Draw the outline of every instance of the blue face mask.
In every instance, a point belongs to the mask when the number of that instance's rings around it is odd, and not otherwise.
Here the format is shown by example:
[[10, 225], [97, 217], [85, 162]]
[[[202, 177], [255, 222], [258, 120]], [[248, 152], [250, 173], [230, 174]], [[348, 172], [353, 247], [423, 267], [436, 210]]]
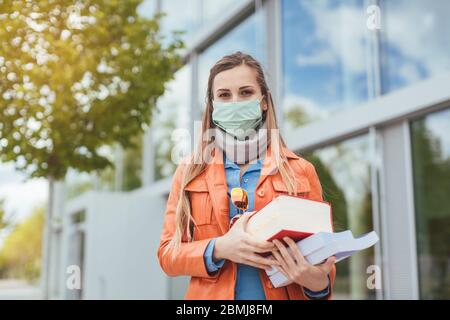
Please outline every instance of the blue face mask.
[[213, 101], [213, 107], [212, 120], [216, 125], [228, 133], [243, 141], [250, 131], [256, 129], [262, 120], [262, 114], [260, 104], [260, 100], [246, 100], [248, 101], [232, 102], [219, 102]]

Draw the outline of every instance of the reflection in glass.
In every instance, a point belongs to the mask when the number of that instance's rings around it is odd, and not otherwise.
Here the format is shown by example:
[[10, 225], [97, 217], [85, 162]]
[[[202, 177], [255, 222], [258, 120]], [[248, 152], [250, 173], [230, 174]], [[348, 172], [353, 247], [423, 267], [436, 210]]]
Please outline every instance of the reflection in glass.
[[[322, 185], [324, 200], [332, 204], [334, 226], [336, 232], [349, 229], [357, 236], [373, 230], [372, 217], [372, 205], [370, 177], [370, 165], [368, 157], [368, 136], [363, 136], [305, 154], [299, 154], [314, 165]], [[339, 262], [336, 266], [337, 273], [334, 290], [334, 299], [376, 299], [376, 291], [367, 289], [367, 267], [375, 264], [374, 247], [357, 253], [348, 259]]]
[[302, 0], [296, 1], [282, 0], [283, 58], [284, 92], [283, 105], [285, 124], [285, 128], [287, 132], [310, 122], [328, 117], [332, 113], [340, 111], [345, 108], [353, 107], [368, 99], [366, 49], [366, 33], [365, 0], [338, 1], [332, 0], [317, 1], [313, 0]]
[[420, 291], [420, 299], [450, 299], [450, 172], [450, 108], [448, 110], [432, 114], [411, 123], [414, 186], [418, 259]]
[[399, 0], [393, 1], [382, 0], [380, 3], [382, 11], [382, 27], [381, 32], [382, 46], [382, 91], [386, 93], [418, 81], [450, 70], [450, 21], [448, 17], [450, 10], [450, 1], [446, 0], [420, 1]]
[[[183, 39], [186, 41], [190, 41], [200, 32], [209, 27], [222, 17], [229, 10], [237, 5], [236, 1], [230, 0], [161, 0], [161, 11], [166, 14], [162, 20], [161, 29], [164, 35], [169, 36], [172, 31], [182, 31], [185, 33]], [[142, 16], [151, 19], [156, 12], [158, 0], [145, 0], [138, 6], [138, 13]]]
[[[155, 150], [155, 180], [171, 176], [174, 172], [178, 163], [176, 159], [172, 159], [172, 153], [176, 144], [178, 145], [183, 138], [187, 138], [190, 121], [190, 102], [191, 80], [190, 82], [191, 69], [191, 65], [186, 65], [176, 72], [174, 80], [168, 83], [164, 95], [158, 100], [157, 109], [153, 117], [153, 138]], [[180, 157], [188, 152], [189, 147], [182, 147]], [[176, 129], [180, 130], [174, 131]]]
[[206, 26], [210, 25], [219, 18], [225, 14], [229, 10], [236, 6], [236, 0], [221, 0], [219, 1], [203, 0], [202, 4], [203, 14], [203, 20], [202, 25]]
[[199, 29], [201, 25], [201, 0], [163, 0], [161, 3], [161, 11], [167, 14], [162, 18], [161, 29], [162, 33], [167, 36], [174, 31], [181, 31], [185, 32], [183, 39], [188, 42]]
[[239, 51], [252, 55], [256, 59], [264, 66], [265, 64], [263, 50], [260, 50], [261, 46], [261, 40], [257, 33], [257, 19], [258, 15], [253, 14], [232, 30], [213, 44], [200, 54], [198, 71], [199, 75], [199, 107], [203, 112], [205, 105], [206, 95], [209, 72], [213, 65], [221, 58], [226, 55]]

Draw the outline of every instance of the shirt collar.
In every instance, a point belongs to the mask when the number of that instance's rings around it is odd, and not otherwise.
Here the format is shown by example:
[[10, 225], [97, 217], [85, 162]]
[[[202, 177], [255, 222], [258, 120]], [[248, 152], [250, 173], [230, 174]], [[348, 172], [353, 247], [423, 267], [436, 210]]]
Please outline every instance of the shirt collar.
[[[264, 157], [260, 158], [256, 160], [258, 161], [251, 163], [246, 171], [248, 172], [249, 171], [259, 170], [261, 169], [264, 162]], [[237, 164], [226, 157], [225, 153], [223, 154], [224, 160], [224, 166], [227, 170], [227, 168], [232, 168], [240, 170], [240, 168]]]

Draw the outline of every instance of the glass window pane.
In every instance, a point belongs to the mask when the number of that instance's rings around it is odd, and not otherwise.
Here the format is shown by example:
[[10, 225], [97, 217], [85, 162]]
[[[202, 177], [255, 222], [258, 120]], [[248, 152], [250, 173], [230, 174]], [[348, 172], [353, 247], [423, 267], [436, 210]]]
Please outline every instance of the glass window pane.
[[310, 122], [328, 117], [329, 115], [347, 108], [353, 107], [368, 99], [367, 77], [366, 66], [366, 22], [364, 0], [352, 0], [346, 1], [326, 0], [322, 1], [310, 0], [303, 0], [295, 1], [286, 0], [282, 1], [283, 57], [284, 90], [283, 107], [285, 122], [285, 128], [287, 132]]
[[450, 183], [450, 108], [448, 110], [436, 113], [415, 121], [411, 123], [412, 143], [413, 167], [415, 198], [416, 226], [420, 291], [420, 299], [450, 299]]
[[450, 1], [446, 0], [421, 1], [399, 0], [391, 1], [381, 0], [382, 16], [382, 89], [384, 93], [389, 92], [418, 81], [450, 70], [450, 22], [448, 18], [450, 11]]
[[264, 54], [261, 43], [263, 41], [257, 33], [257, 19], [258, 15], [253, 14], [232, 30], [213, 44], [200, 54], [198, 71], [199, 75], [199, 99], [200, 109], [204, 111], [209, 72], [212, 66], [221, 58], [226, 55], [239, 51], [252, 55], [256, 59], [264, 66], [265, 65]]
[[[355, 237], [373, 230], [370, 166], [368, 155], [368, 136], [362, 136], [331, 146], [301, 155], [315, 166], [322, 185], [324, 200], [332, 203], [335, 231], [351, 230]], [[376, 299], [376, 290], [369, 290], [367, 286], [367, 267], [375, 264], [374, 246], [336, 264], [337, 273], [334, 290], [334, 299]]]
[[168, 35], [173, 31], [184, 31], [183, 40], [188, 41], [193, 37], [196, 31], [198, 31], [201, 26], [201, 0], [161, 0], [161, 11], [167, 14], [162, 18], [161, 29], [163, 34]]
[[236, 6], [237, 2], [234, 0], [203, 0], [202, 4], [203, 14], [203, 21], [201, 25], [206, 26], [212, 23], [225, 14], [229, 10]]
[[[191, 73], [191, 65], [186, 65], [176, 72], [174, 79], [166, 85], [166, 91], [162, 97], [158, 100], [157, 107], [153, 119], [153, 127], [152, 131], [155, 149], [155, 179], [158, 180], [172, 175], [176, 169], [177, 163], [172, 160], [172, 151], [176, 142], [188, 133], [190, 121]], [[180, 131], [174, 133], [174, 129], [180, 129]]]

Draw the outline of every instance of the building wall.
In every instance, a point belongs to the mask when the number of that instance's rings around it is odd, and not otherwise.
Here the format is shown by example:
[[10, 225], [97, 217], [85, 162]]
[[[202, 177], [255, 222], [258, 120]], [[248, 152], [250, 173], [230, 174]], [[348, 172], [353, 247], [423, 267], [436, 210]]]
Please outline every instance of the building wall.
[[[67, 206], [65, 211], [64, 238], [62, 245], [64, 271], [59, 274], [61, 284], [59, 296], [54, 298], [73, 299], [169, 299], [169, 291], [172, 285], [170, 280], [161, 270], [157, 257], [157, 251], [163, 218], [161, 213], [164, 209], [165, 203], [163, 198], [139, 191], [128, 193], [97, 192], [92, 191], [85, 194]], [[68, 266], [80, 266], [81, 276], [81, 290], [68, 288], [66, 284], [72, 273], [68, 273]]]

